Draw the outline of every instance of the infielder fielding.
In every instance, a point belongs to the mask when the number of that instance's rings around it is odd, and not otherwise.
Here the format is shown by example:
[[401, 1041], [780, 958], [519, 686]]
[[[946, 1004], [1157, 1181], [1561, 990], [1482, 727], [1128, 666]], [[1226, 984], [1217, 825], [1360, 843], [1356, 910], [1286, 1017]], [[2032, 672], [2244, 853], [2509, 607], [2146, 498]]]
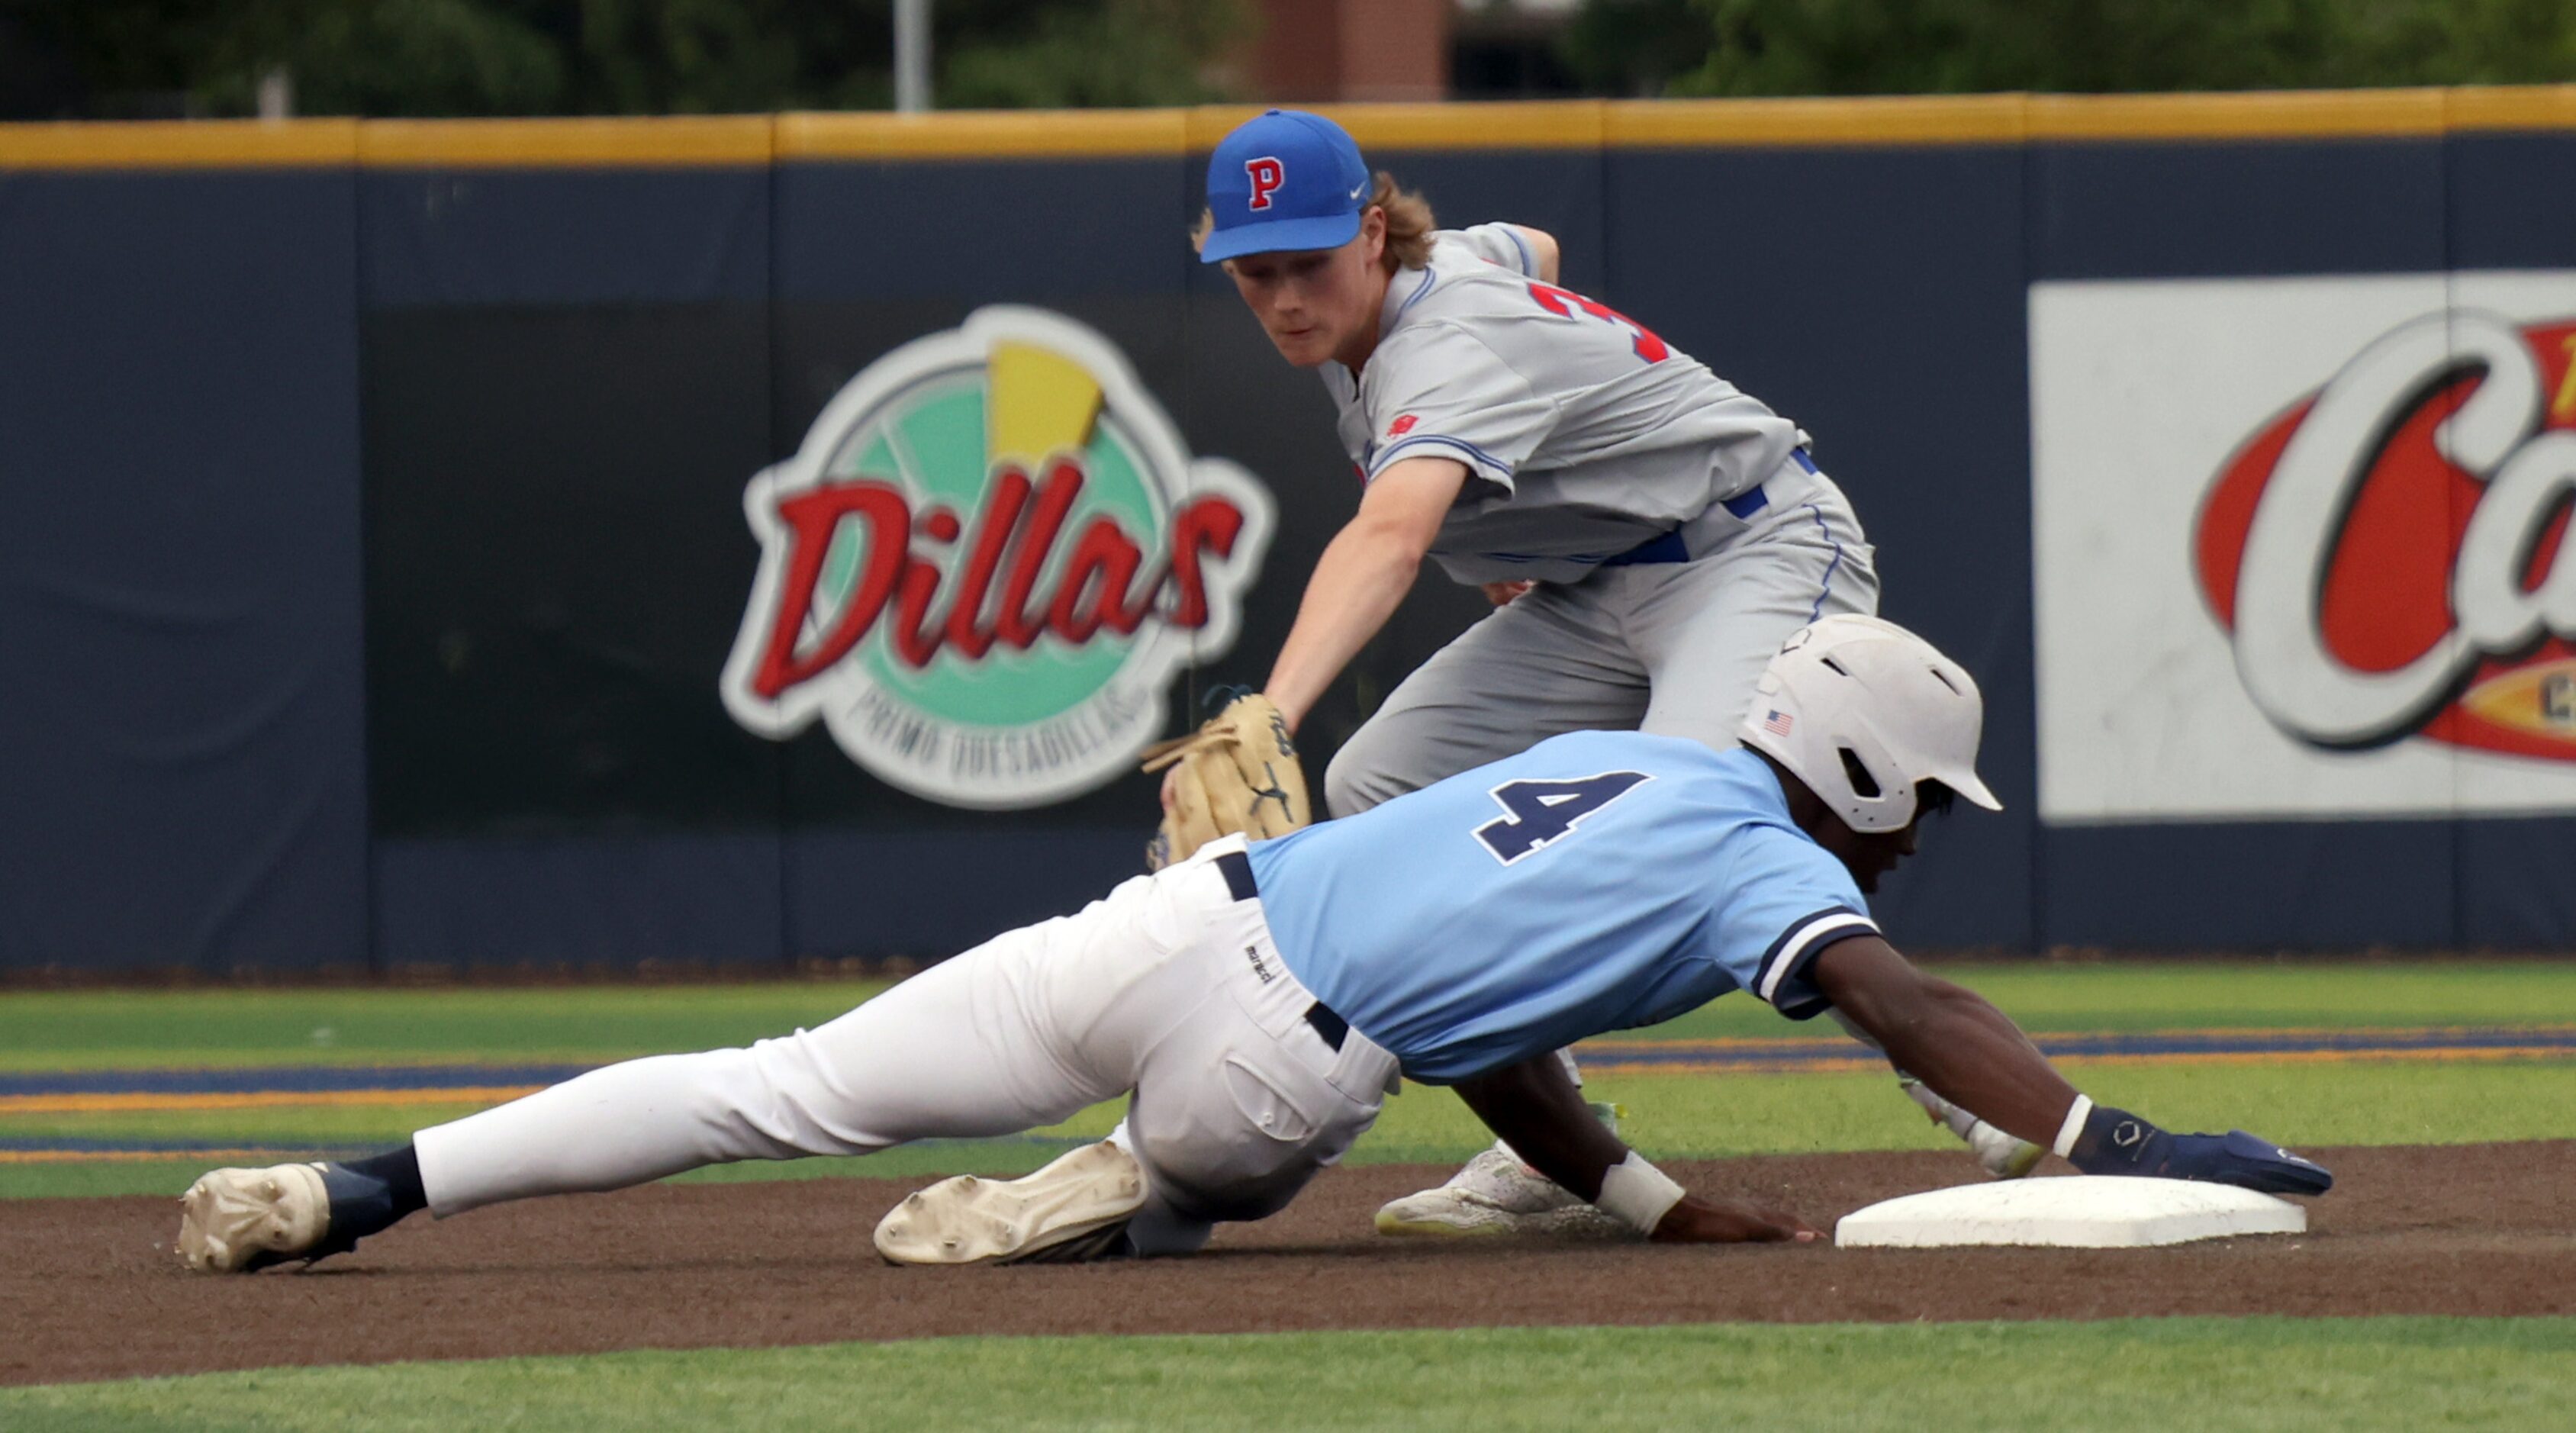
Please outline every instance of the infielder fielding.
[[220, 1273], [342, 1252], [424, 1206], [443, 1216], [531, 1195], [615, 1189], [723, 1160], [865, 1154], [919, 1138], [1001, 1135], [1060, 1121], [1094, 1102], [1132, 1091], [1128, 1117], [1112, 1135], [1015, 1182], [951, 1179], [905, 1199], [876, 1228], [875, 1247], [896, 1263], [941, 1264], [1182, 1252], [1201, 1246], [1215, 1222], [1272, 1214], [1369, 1127], [1399, 1075], [1458, 1087], [1472, 1109], [1549, 1177], [1646, 1236], [1673, 1242], [1816, 1239], [1794, 1215], [1690, 1195], [1594, 1120], [1552, 1052], [1592, 1033], [1658, 1023], [1739, 988], [1797, 1019], [1834, 1008], [1940, 1092], [2090, 1171], [2213, 1180], [2280, 1192], [2323, 1193], [2329, 1174], [2248, 1134], [2177, 1135], [2077, 1094], [2003, 1015], [1971, 992], [1917, 971], [1881, 938], [1862, 894], [1914, 847], [1922, 817], [1957, 798], [1997, 806], [1974, 769], [1982, 702], [1969, 675], [1912, 634], [1873, 618], [1836, 615], [1800, 631], [1770, 664], [1738, 750], [1641, 733], [1573, 733], [1350, 817], [1260, 844], [1229, 837], [1074, 914], [1008, 933], [933, 968], [822, 1027], [736, 1049], [629, 1061], [418, 1135], [404, 1150], [359, 1162], [212, 1171], [184, 1194], [179, 1248], [191, 1268]]
[[[1263, 692], [1290, 733], [1400, 602], [1427, 554], [1457, 581], [1480, 585], [1498, 607], [1407, 678], [1341, 749], [1326, 775], [1327, 808], [1339, 818], [1575, 729], [1634, 729], [1726, 747], [1766, 660], [1792, 630], [1829, 614], [1877, 611], [1872, 551], [1846, 498], [1813, 459], [1803, 430], [1626, 316], [1556, 285], [1559, 246], [1547, 233], [1506, 223], [1437, 231], [1429, 204], [1368, 167], [1348, 134], [1324, 116], [1275, 109], [1234, 129], [1211, 154], [1199, 257], [1223, 267], [1283, 357], [1319, 372], [1338, 410], [1338, 434], [1365, 486], [1355, 515], [1322, 553]], [[1441, 1187], [1388, 1204], [1377, 1227], [1398, 1235], [1512, 1232], [1591, 1220], [1592, 1210], [1497, 1145]], [[1993, 1174], [2026, 1173], [2042, 1151], [1990, 1128], [1900, 1074], [1910, 1095], [1972, 1145]], [[1191, 795], [1166, 782], [1167, 804]]]

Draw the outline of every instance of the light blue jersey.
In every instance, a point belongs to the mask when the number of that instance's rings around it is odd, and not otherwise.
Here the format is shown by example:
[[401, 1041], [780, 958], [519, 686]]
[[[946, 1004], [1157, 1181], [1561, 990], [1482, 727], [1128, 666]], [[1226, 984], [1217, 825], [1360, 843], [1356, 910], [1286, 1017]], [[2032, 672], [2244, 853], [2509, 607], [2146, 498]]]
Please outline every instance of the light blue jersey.
[[1779, 781], [1755, 753], [1630, 732], [1573, 732], [1360, 813], [1249, 848], [1263, 909], [1281, 956], [1314, 996], [1399, 1059], [1408, 1077], [1447, 1084], [1554, 1050], [1600, 1032], [1658, 1024], [1735, 989], [1749, 990], [1793, 1018], [1810, 1018], [1828, 1006], [1804, 975], [1809, 958], [1836, 939], [1877, 930], [1847, 869], [1792, 823]]

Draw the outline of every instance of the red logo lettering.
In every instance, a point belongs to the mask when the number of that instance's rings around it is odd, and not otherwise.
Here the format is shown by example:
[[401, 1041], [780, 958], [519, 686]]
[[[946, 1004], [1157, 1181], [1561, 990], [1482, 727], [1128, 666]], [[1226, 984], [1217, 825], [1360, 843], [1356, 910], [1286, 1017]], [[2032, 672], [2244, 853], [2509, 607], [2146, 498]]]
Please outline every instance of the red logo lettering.
[[[911, 669], [927, 668], [944, 650], [961, 662], [978, 663], [996, 648], [1026, 653], [1047, 633], [1079, 647], [1104, 629], [1124, 637], [1154, 618], [1184, 629], [1204, 628], [1212, 617], [1204, 561], [1230, 557], [1247, 519], [1235, 502], [1211, 494], [1190, 500], [1172, 514], [1167, 561], [1142, 577], [1147, 549], [1115, 516], [1094, 515], [1065, 543], [1067, 523], [1087, 481], [1078, 461], [1059, 458], [1037, 483], [1015, 466], [997, 471], [971, 527], [961, 530], [955, 514], [933, 507], [918, 522], [899, 487], [873, 478], [828, 484], [782, 500], [776, 509], [790, 548], [779, 598], [751, 688], [766, 701], [829, 671], [887, 618], [893, 655]], [[818, 637], [805, 643], [827, 554], [846, 523], [855, 523], [863, 559], [838, 610]], [[949, 547], [944, 560], [914, 553], [915, 540]], [[1059, 549], [1064, 557], [1051, 587], [1043, 579]]]
[[2215, 478], [2195, 523], [2196, 574], [2213, 614], [2230, 633], [2245, 688], [2275, 726], [2318, 747], [2368, 748], [2412, 736], [2503, 753], [2576, 761], [2576, 561], [2558, 561], [2576, 494], [2576, 322], [2520, 330], [2494, 315], [2465, 309], [2414, 320], [2370, 344], [2326, 384], [2251, 436]]
[[1247, 160], [1244, 167], [1250, 186], [1249, 208], [1255, 211], [1266, 210], [1272, 206], [1272, 196], [1285, 182], [1284, 166], [1278, 158], [1265, 156]]
[[1389, 426], [1388, 433], [1390, 437], [1402, 436], [1412, 430], [1418, 422], [1416, 415], [1406, 414], [1398, 417]]

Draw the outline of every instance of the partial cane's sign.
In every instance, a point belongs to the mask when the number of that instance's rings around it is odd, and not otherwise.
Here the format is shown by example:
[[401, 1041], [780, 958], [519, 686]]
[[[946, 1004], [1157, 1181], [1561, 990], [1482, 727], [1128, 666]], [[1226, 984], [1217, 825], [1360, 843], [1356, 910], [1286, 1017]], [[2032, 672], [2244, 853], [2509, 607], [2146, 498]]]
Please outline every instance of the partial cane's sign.
[[1268, 491], [1237, 464], [1188, 455], [1173, 423], [1106, 337], [1047, 310], [998, 305], [975, 312], [957, 329], [914, 340], [860, 371], [825, 407], [794, 456], [750, 480], [744, 510], [764, 554], [721, 688], [729, 712], [751, 732], [784, 740], [819, 719], [850, 758], [883, 781], [928, 799], [971, 809], [1028, 807], [1066, 799], [1121, 775], [1166, 723], [1166, 690], [1181, 665], [1222, 655], [1237, 634], [1240, 598], [1257, 574], [1274, 526]]
[[2042, 816], [2058, 821], [2576, 811], [2576, 553], [2561, 553], [2576, 495], [2576, 272], [2041, 284], [2030, 295]]
[[2323, 748], [2371, 747], [2411, 736], [2559, 762], [2576, 757], [2576, 561], [2557, 562], [2576, 479], [2576, 321], [2521, 327], [2496, 314], [2461, 309], [2418, 317], [2372, 342], [2328, 382], [2257, 432], [2217, 476], [2204, 502], [2195, 544], [2199, 583], [2219, 621], [2232, 632], [2240, 675], [2255, 702], [2283, 732]]

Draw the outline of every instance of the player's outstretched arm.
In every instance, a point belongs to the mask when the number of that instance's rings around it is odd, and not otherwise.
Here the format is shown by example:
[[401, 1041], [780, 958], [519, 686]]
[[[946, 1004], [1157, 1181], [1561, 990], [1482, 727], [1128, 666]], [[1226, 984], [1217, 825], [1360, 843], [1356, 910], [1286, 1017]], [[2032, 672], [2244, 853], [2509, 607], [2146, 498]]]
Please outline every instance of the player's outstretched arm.
[[2046, 1148], [2054, 1143], [2077, 1094], [2011, 1020], [1974, 992], [1921, 971], [1878, 936], [1856, 936], [1832, 944], [1814, 958], [1809, 977], [1842, 1015], [1877, 1040], [1894, 1065], [1918, 1077], [1947, 1099], [2015, 1135]]
[[[1630, 1221], [1659, 1242], [1727, 1242], [1814, 1241], [1819, 1233], [1796, 1217], [1735, 1201], [1699, 1199], [1681, 1192], [1595, 1119], [1558, 1057], [1552, 1053], [1460, 1082], [1456, 1089], [1471, 1109], [1525, 1161], [1570, 1191]], [[1661, 1197], [1648, 1193], [1658, 1180], [1664, 1185]]]
[[1372, 480], [1356, 514], [1327, 546], [1309, 580], [1294, 623], [1264, 689], [1293, 731], [1352, 657], [1378, 632], [1409, 590], [1445, 516], [1466, 482], [1468, 468], [1457, 460], [1427, 456], [1394, 462]]
[[1890, 1059], [1944, 1097], [2014, 1135], [2053, 1150], [2087, 1173], [2201, 1180], [2278, 1193], [2323, 1194], [2333, 1178], [2323, 1167], [2241, 1130], [2224, 1135], [2172, 1134], [2129, 1112], [2095, 1104], [2068, 1084], [2010, 1019], [1972, 991], [1921, 972], [1878, 936], [1854, 936], [1827, 947], [1810, 962], [1808, 977], [1839, 1011], [1877, 1040]]

